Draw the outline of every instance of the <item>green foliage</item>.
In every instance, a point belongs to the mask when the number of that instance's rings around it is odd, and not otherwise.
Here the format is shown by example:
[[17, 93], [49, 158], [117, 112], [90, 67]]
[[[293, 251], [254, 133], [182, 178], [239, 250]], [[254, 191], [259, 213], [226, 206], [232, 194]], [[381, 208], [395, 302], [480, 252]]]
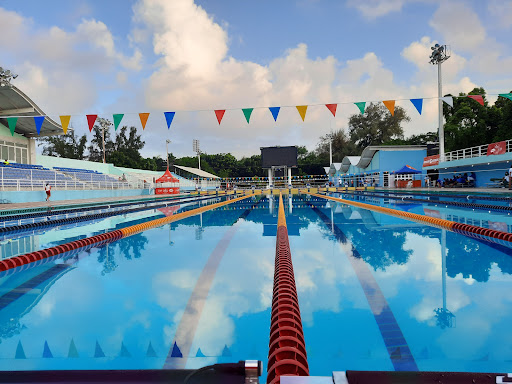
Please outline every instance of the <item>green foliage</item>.
[[395, 107], [394, 116], [391, 115], [385, 106], [380, 103], [370, 103], [366, 108], [365, 113], [352, 115], [349, 119], [349, 129], [350, 141], [361, 151], [366, 147], [372, 145], [380, 145], [391, 140], [403, 138], [403, 132], [402, 123], [410, 121], [410, 117], [406, 113], [404, 109], [400, 107]]
[[84, 159], [84, 155], [87, 143], [87, 138], [85, 134], [78, 138], [73, 130], [69, 130], [66, 135], [50, 136], [38, 139], [38, 145], [43, 147], [42, 155], [67, 158], [72, 159], [77, 159], [81, 160]]

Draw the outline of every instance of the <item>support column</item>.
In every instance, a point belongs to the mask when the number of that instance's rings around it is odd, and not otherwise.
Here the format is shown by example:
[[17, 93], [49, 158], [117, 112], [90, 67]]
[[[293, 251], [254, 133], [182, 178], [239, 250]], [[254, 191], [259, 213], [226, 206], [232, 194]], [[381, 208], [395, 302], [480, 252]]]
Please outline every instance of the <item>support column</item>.
[[291, 168], [288, 168], [288, 185], [290, 188], [292, 184], [291, 179]]
[[269, 188], [272, 184], [273, 186], [272, 172], [273, 174], [272, 169], [273, 168], [269, 168], [268, 170], [268, 174]]

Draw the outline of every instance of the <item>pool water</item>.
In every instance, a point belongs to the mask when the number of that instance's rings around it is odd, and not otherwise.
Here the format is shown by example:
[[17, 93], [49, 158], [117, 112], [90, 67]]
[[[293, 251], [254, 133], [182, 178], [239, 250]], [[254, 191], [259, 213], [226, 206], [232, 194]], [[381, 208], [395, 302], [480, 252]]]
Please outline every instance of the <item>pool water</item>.
[[[277, 223], [277, 198], [260, 195], [122, 239], [101, 248], [96, 248], [16, 273], [0, 274], [0, 370], [198, 368], [212, 363], [256, 359], [267, 362]], [[512, 362], [512, 332], [509, 325], [512, 319], [512, 260], [509, 248], [436, 228], [318, 198], [302, 195], [284, 199], [288, 230], [311, 376], [328, 376], [339, 370], [401, 370], [505, 372]], [[29, 237], [43, 248], [81, 236], [116, 228], [134, 221], [162, 217], [163, 213], [152, 210], [66, 229], [46, 228], [44, 233], [33, 232]], [[500, 212], [486, 213], [485, 218], [475, 211], [447, 207], [437, 208], [431, 202], [408, 207], [421, 215], [437, 210], [440, 216], [500, 223], [509, 229], [510, 216]], [[374, 202], [399, 209], [397, 202], [380, 200]]]

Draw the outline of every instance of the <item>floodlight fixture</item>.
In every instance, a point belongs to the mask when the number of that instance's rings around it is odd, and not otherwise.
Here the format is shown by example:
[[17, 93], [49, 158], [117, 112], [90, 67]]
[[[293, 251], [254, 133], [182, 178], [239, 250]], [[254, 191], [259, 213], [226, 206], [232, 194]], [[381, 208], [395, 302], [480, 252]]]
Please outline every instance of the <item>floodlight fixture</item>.
[[10, 82], [12, 79], [16, 79], [18, 76], [19, 75], [15, 74], [9, 70], [5, 70], [4, 68], [0, 67], [0, 86], [11, 86]]

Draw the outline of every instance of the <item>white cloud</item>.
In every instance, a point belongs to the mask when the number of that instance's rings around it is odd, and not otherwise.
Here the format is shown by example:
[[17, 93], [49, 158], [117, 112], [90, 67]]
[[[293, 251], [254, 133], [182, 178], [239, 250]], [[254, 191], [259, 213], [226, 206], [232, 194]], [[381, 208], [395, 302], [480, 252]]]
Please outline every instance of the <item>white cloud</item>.
[[365, 18], [372, 20], [390, 13], [400, 11], [407, 0], [368, 0], [364, 1], [356, 0], [348, 0], [347, 3], [348, 6], [353, 7], [360, 11]]
[[488, 8], [489, 12], [492, 16], [498, 23], [498, 25], [504, 28], [510, 28], [512, 25], [512, 0], [488, 0]]

